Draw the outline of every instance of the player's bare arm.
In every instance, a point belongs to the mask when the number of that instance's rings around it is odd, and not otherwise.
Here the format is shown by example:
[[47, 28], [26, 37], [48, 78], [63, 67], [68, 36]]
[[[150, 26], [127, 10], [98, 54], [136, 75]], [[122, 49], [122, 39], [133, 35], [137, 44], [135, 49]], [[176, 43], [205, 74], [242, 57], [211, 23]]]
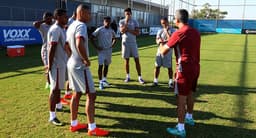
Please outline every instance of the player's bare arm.
[[40, 20], [42, 21], [37, 21], [33, 22], [33, 26], [38, 29], [39, 27], [40, 29], [41, 24], [42, 24], [46, 21], [44, 20]]
[[53, 42], [49, 45], [49, 49], [48, 62], [48, 72], [51, 70], [53, 61], [54, 58], [57, 45], [57, 42]]
[[163, 44], [164, 43], [160, 43], [160, 46], [159, 47], [161, 55], [165, 55], [167, 52], [168, 54], [169, 48], [168, 46]]
[[132, 33], [132, 34], [137, 36], [138, 34], [139, 36], [139, 29], [140, 28], [136, 27], [135, 30], [128, 30], [127, 28], [127, 32]]
[[91, 35], [90, 39], [92, 44], [94, 48], [100, 51], [103, 49], [96, 44], [97, 38], [93, 35]]
[[116, 42], [116, 38], [114, 36], [112, 39], [112, 47], [114, 47]]
[[122, 34], [127, 32], [128, 26], [127, 24], [120, 26], [120, 31]]
[[72, 53], [71, 50], [70, 46], [68, 42], [66, 42], [64, 48], [68, 56], [69, 57], [70, 57]]

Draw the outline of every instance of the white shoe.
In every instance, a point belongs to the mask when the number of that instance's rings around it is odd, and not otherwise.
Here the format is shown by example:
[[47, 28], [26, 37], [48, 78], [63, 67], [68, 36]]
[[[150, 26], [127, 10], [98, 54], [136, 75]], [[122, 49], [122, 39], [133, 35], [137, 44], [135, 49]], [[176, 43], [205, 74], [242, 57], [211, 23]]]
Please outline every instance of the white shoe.
[[103, 81], [102, 82], [104, 87], [109, 87], [111, 85], [105, 80]]

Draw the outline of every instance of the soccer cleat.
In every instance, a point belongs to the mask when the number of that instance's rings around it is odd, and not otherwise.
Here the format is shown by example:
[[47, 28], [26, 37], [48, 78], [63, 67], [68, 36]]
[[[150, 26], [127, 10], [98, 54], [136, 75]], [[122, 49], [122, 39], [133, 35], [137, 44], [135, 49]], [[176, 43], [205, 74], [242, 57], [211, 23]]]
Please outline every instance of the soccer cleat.
[[143, 79], [141, 78], [138, 79], [139, 83], [144, 84], [145, 83]]
[[79, 123], [75, 126], [70, 126], [70, 131], [73, 132], [78, 131], [82, 129], [88, 129], [88, 125], [86, 124], [81, 124]]
[[56, 117], [53, 119], [48, 121], [54, 125], [59, 126], [63, 126], [63, 122], [62, 124]]
[[169, 82], [168, 85], [169, 88], [174, 88], [174, 86], [173, 82]]
[[178, 137], [185, 138], [186, 137], [186, 133], [185, 130], [179, 131], [177, 127], [173, 128], [167, 128], [167, 132], [175, 136], [180, 136]]
[[99, 89], [102, 90], [104, 89], [104, 87], [103, 83], [99, 83]]
[[61, 98], [61, 104], [64, 105], [69, 105], [70, 103], [63, 98]]
[[123, 81], [125, 82], [126, 82], [126, 83], [130, 81], [130, 78], [129, 77], [125, 77], [127, 78]]
[[71, 99], [72, 98], [72, 94], [65, 94], [64, 97], [64, 99]]
[[62, 112], [63, 110], [63, 108], [56, 108], [57, 113], [58, 112]]
[[185, 123], [189, 125], [194, 126], [195, 124], [194, 120], [192, 119], [194, 118], [188, 119], [190, 118], [185, 118]]
[[151, 86], [154, 87], [158, 86], [158, 83], [157, 82], [153, 82]]
[[104, 87], [109, 87], [111, 85], [105, 80], [103, 81], [102, 82]]
[[88, 135], [91, 136], [105, 136], [109, 135], [109, 132], [107, 131], [96, 127], [94, 130], [88, 130]]

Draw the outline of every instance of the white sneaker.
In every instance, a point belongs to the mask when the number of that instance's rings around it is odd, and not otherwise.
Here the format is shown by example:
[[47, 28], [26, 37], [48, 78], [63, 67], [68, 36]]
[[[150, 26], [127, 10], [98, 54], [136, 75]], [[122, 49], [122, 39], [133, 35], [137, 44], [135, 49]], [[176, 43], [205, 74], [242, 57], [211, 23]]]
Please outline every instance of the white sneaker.
[[173, 80], [169, 80], [168, 87], [170, 88], [174, 88], [174, 85]]
[[130, 81], [130, 78], [129, 77], [125, 77], [127, 78], [123, 81], [125, 82], [126, 82], [126, 83]]
[[143, 79], [142, 78], [138, 78], [139, 83], [144, 84], [145, 83]]
[[109, 87], [111, 85], [105, 80], [103, 81], [102, 82], [104, 87]]
[[99, 83], [99, 89], [102, 90], [104, 89], [103, 83]]

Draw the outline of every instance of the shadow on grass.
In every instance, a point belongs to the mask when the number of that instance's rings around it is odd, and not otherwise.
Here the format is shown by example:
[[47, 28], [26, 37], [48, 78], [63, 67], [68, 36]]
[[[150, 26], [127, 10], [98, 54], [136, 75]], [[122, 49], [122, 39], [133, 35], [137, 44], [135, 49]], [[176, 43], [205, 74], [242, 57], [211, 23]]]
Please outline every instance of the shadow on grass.
[[[25, 56], [19, 57], [7, 57], [6, 54], [6, 49], [4, 49], [0, 50], [0, 63], [1, 67], [0, 69], [0, 73], [13, 72], [15, 72], [24, 69], [40, 66], [42, 66], [42, 62], [40, 56], [40, 54], [41, 46], [40, 46], [34, 45], [36, 46], [26, 46], [25, 52]], [[43, 68], [42, 69], [43, 71]]]
[[[43, 66], [43, 64], [41, 60], [41, 45], [27, 45], [29, 46], [25, 46], [25, 56], [19, 57], [13, 57], [11, 58], [6, 56], [6, 48], [1, 49], [0, 52], [0, 63], [1, 67], [0, 69], [0, 73], [13, 72], [20, 70], [34, 67], [41, 66]], [[137, 38], [138, 46], [140, 48], [148, 48], [152, 47], [149, 45], [155, 44], [155, 37], [153, 36], [141, 36]], [[90, 42], [89, 44], [90, 58], [94, 60], [96, 60], [97, 53], [95, 49], [92, 46]], [[113, 55], [120, 54], [121, 47], [121, 43], [119, 38], [118, 41], [116, 45], [113, 49]], [[42, 71], [43, 71], [43, 67], [42, 67]], [[15, 76], [11, 76], [9, 77], [13, 77]]]
[[[115, 120], [118, 122], [111, 126], [102, 124], [98, 124], [99, 127], [102, 127], [107, 129], [111, 129], [111, 137], [124, 138], [137, 138], [137, 137], [141, 138], [145, 137], [150, 138], [161, 137], [162, 138], [173, 137], [166, 133], [166, 128], [175, 126], [177, 122], [159, 121], [155, 119], [144, 117], [146, 118], [141, 119], [134, 117], [124, 116], [126, 117], [118, 116], [113, 116], [110, 112], [118, 112], [128, 114], [137, 114], [139, 115], [169, 117], [176, 118], [176, 109], [169, 107], [154, 107], [154, 105], [147, 107], [143, 107], [139, 105], [131, 105], [116, 103], [114, 103], [111, 101], [104, 102], [96, 100], [96, 109], [104, 110], [110, 114], [108, 115], [102, 115], [96, 113], [96, 117], [104, 119], [110, 119]], [[254, 123], [253, 121], [246, 119], [243, 115], [232, 118], [225, 117], [217, 115], [211, 112], [199, 111], [201, 110], [194, 110], [194, 116], [196, 120], [201, 122], [196, 124], [194, 127], [186, 126], [187, 134], [187, 138], [215, 138], [219, 138], [223, 137], [227, 138], [240, 137], [252, 138], [256, 135], [256, 130], [245, 129], [242, 127], [249, 123]], [[116, 98], [130, 98], [141, 99], [141, 102], [148, 100], [161, 100], [175, 106], [175, 98], [174, 94], [169, 93], [170, 90], [166, 86], [160, 87], [153, 87], [140, 85], [128, 84], [112, 84], [112, 88], [119, 89], [121, 92], [112, 92], [110, 87], [104, 90], [106, 91], [98, 92], [98, 96]], [[199, 85], [198, 93], [197, 91], [194, 96], [198, 97], [205, 94], [214, 94], [214, 95], [226, 93], [232, 95], [242, 96], [252, 92], [255, 93], [254, 89], [243, 87], [219, 86]], [[240, 124], [240, 126], [233, 127], [221, 125], [207, 124], [201, 123], [203, 120], [220, 119], [224, 121], [230, 121], [236, 124]], [[85, 101], [84, 99], [80, 101], [80, 106], [84, 108]], [[127, 89], [131, 90], [131, 93], [123, 92], [121, 91]], [[195, 100], [206, 104], [209, 102], [205, 101]], [[79, 113], [79, 115], [86, 116], [83, 112]], [[70, 113], [67, 110], [66, 113]]]
[[[162, 138], [173, 137], [167, 133], [166, 130], [167, 127], [173, 127], [177, 124], [175, 123], [171, 123], [153, 120], [142, 119], [132, 118], [127, 118], [98, 115], [96, 115], [97, 117], [102, 118], [106, 118], [116, 120], [119, 122], [111, 126], [103, 125], [98, 125], [101, 127], [112, 129], [114, 129], [114, 131], [111, 131], [111, 137], [124, 138]], [[241, 137], [252, 138], [256, 135], [256, 130], [252, 130], [234, 127], [232, 127], [221, 125], [217, 125], [200, 123], [196, 123], [196, 125], [192, 127], [190, 126], [186, 126], [187, 134], [187, 138], [221, 138], [223, 137], [228, 138]], [[131, 131], [137, 131], [136, 133], [134, 132], [128, 132]], [[119, 131], [115, 131], [116, 128]], [[119, 129], [123, 130], [124, 131], [120, 131]]]

